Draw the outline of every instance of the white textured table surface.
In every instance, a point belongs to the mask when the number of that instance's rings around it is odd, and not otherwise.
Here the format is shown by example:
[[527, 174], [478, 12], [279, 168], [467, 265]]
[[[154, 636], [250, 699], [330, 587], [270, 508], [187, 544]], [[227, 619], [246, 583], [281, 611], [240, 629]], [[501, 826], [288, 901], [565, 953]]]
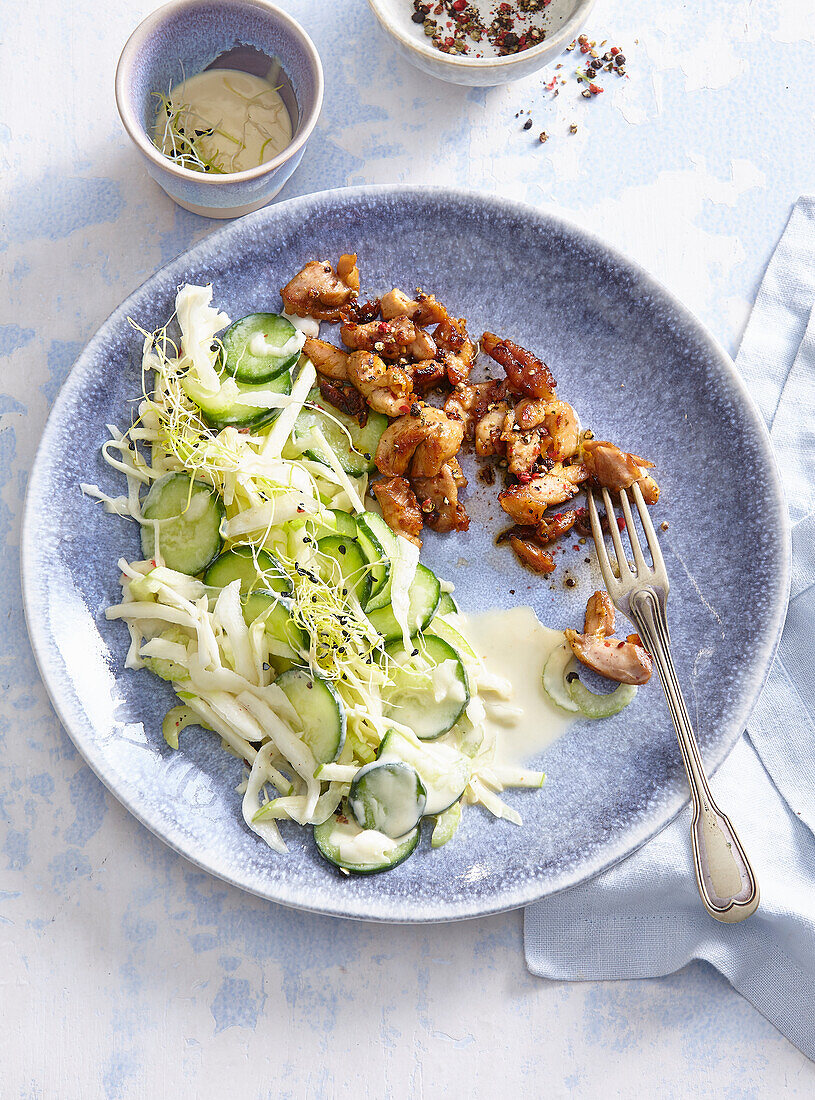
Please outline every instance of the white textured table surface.
[[[111, 94], [116, 55], [151, 3], [42, 2], [4, 6], [0, 150], [2, 202], [0, 329], [0, 529], [5, 629], [0, 644], [0, 1005], [0, 1095], [5, 1098], [312, 1097], [533, 1096], [813, 1096], [815, 1069], [712, 970], [701, 965], [649, 982], [557, 984], [532, 979], [523, 967], [520, 913], [448, 927], [394, 928], [347, 923], [278, 909], [223, 885], [177, 857], [127, 815], [84, 765], [51, 710], [27, 644], [18, 583], [19, 524], [27, 475], [48, 410], [77, 353], [108, 313], [155, 268], [212, 229], [214, 224], [177, 209], [146, 177], [120, 129]], [[573, 81], [553, 100], [539, 76], [501, 90], [469, 91], [435, 83], [394, 58], [361, 0], [285, 0], [311, 32], [325, 60], [327, 107], [298, 172], [281, 197], [363, 182], [451, 183], [553, 205], [620, 246], [675, 290], [733, 352], [761, 273], [797, 195], [815, 187], [811, 123], [815, 110], [815, 10], [810, 0], [599, 1], [587, 31], [624, 48], [631, 80], [613, 82], [597, 101], [582, 101]], [[522, 132], [520, 110], [530, 110], [534, 127]]]

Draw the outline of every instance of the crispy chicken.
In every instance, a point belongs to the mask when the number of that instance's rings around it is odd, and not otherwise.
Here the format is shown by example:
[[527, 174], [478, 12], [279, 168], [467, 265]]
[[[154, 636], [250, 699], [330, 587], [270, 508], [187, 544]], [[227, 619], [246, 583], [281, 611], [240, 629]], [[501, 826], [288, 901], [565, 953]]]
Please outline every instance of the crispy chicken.
[[544, 522], [546, 509], [550, 506], [563, 503], [577, 494], [580, 484], [588, 477], [586, 468], [579, 464], [565, 467], [557, 465], [544, 474], [532, 477], [529, 481], [512, 487], [499, 494], [499, 501], [503, 509], [517, 523], [525, 525], [536, 526]]
[[510, 387], [514, 392], [528, 397], [551, 399], [554, 395], [556, 382], [547, 365], [530, 352], [509, 340], [502, 340], [493, 333], [484, 332], [481, 343], [483, 350], [504, 368]]
[[593, 440], [584, 440], [582, 447], [583, 460], [592, 480], [601, 486], [613, 491], [617, 491], [630, 488], [635, 482], [639, 485], [646, 503], [655, 504], [659, 497], [659, 487], [652, 477], [645, 472], [654, 464], [635, 455], [623, 452], [609, 441]]
[[340, 336], [344, 344], [351, 349], [375, 352], [385, 359], [395, 359], [408, 354], [418, 360], [435, 358], [437, 348], [430, 335], [407, 318], [398, 317], [392, 320], [371, 321], [365, 324], [346, 322], [341, 326]]
[[650, 678], [652, 670], [651, 656], [635, 636], [625, 640], [613, 637], [615, 618], [614, 606], [606, 593], [597, 591], [588, 599], [583, 634], [569, 628], [565, 632], [566, 638], [576, 658], [597, 673], [617, 682], [639, 685], [647, 682]]
[[423, 518], [416, 496], [407, 479], [400, 477], [390, 477], [375, 481], [371, 487], [381, 507], [383, 518], [392, 530], [421, 548], [422, 542], [420, 536], [423, 525]]
[[355, 254], [347, 254], [340, 257], [336, 272], [328, 261], [315, 260], [308, 263], [286, 285], [280, 292], [287, 313], [303, 317], [312, 317], [318, 320], [337, 321], [344, 319], [345, 311], [356, 299], [359, 287], [359, 276]]
[[307, 338], [303, 347], [303, 353], [311, 361], [318, 373], [337, 381], [343, 381], [347, 379], [347, 368], [348, 352], [320, 339], [314, 338]]
[[356, 351], [347, 356], [347, 377], [367, 400], [371, 408], [392, 417], [398, 417], [408, 412], [413, 396], [412, 382], [408, 373], [401, 367], [394, 365], [387, 365], [378, 355], [362, 351]]
[[452, 456], [442, 467], [439, 473], [432, 477], [414, 477], [413, 484], [426, 523], [438, 532], [448, 532], [452, 530], [468, 530], [470, 520], [463, 505], [459, 502], [458, 495], [460, 489], [466, 486], [467, 481], [456, 458]]

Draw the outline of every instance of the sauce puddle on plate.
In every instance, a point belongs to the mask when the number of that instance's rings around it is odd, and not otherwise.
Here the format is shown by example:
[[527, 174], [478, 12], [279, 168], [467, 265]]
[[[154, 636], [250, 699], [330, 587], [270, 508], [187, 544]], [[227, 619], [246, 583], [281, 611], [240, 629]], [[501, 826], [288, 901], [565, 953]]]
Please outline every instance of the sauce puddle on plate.
[[542, 626], [530, 606], [521, 606], [506, 610], [494, 610], [475, 615], [462, 615], [468, 639], [490, 673], [506, 678], [512, 685], [512, 698], [506, 703], [487, 706], [487, 723], [497, 734], [497, 758], [501, 763], [524, 766], [566, 730], [573, 719], [552, 703], [542, 686], [543, 667], [550, 653], [564, 642], [564, 633]]

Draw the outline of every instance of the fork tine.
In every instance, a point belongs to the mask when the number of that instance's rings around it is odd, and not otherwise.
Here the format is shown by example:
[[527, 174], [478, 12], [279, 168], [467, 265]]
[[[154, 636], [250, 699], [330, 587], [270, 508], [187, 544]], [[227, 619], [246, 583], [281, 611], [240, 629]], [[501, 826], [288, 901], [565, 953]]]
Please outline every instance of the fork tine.
[[643, 527], [648, 547], [651, 554], [655, 570], [659, 571], [667, 577], [664, 560], [656, 533], [640, 488], [638, 484], [633, 483], [632, 490]]
[[608, 490], [602, 486], [602, 493], [610, 531], [618, 562], [620, 581], [632, 579], [633, 575], [630, 569], [621, 539], [614, 507]]
[[597, 509], [592, 488], [587, 487], [587, 501], [593, 537], [600, 567], [607, 590], [610, 595], [615, 585], [619, 583], [613, 572], [605, 544], [600, 520]]
[[627, 493], [625, 489], [621, 489], [620, 494], [621, 504], [626, 524], [628, 536], [630, 541], [637, 569], [640, 574], [650, 570], [650, 566], [647, 563], [643, 554], [638, 535], [633, 521], [633, 517]]

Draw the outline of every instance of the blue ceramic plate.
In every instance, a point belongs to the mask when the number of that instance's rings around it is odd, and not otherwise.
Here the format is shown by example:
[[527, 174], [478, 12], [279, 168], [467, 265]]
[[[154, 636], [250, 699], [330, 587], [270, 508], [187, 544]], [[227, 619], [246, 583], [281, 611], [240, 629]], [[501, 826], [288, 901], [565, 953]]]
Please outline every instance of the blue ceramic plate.
[[[655, 461], [663, 495], [657, 516], [670, 524], [661, 540], [672, 585], [669, 608], [674, 654], [708, 768], [715, 769], [743, 729], [769, 669], [785, 612], [789, 564], [786, 512], [767, 434], [729, 358], [706, 331], [661, 286], [603, 243], [551, 214], [484, 196], [440, 190], [367, 187], [298, 198], [230, 224], [170, 263], [133, 294], [105, 323], [76, 363], [48, 421], [28, 489], [23, 548], [25, 602], [34, 651], [56, 710], [89, 765], [137, 818], [190, 860], [232, 883], [276, 902], [335, 915], [400, 922], [457, 919], [516, 907], [578, 883], [631, 852], [675, 815], [687, 796], [676, 739], [656, 681], [620, 716], [598, 724], [578, 723], [539, 760], [549, 776], [544, 791], [508, 793], [525, 820], [522, 829], [470, 809], [453, 844], [433, 853], [428, 828], [417, 853], [396, 871], [368, 878], [343, 878], [318, 857], [308, 830], [287, 829], [288, 856], [275, 855], [243, 825], [236, 788], [242, 767], [204, 730], [188, 730], [177, 753], [163, 745], [159, 723], [173, 699], [170, 688], [147, 673], [123, 670], [128, 638], [123, 624], [106, 622], [103, 609], [119, 599], [117, 559], [139, 557], [137, 529], [82, 496], [78, 483], [89, 480], [118, 495], [122, 484], [99, 458], [107, 423], [129, 423], [132, 398], [139, 393], [139, 339], [126, 321], [131, 316], [148, 330], [170, 317], [178, 284], [214, 282], [216, 300], [232, 317], [279, 306], [279, 289], [306, 260], [357, 251], [365, 293], [421, 286], [467, 317], [474, 333], [490, 327], [543, 355], [586, 426]], [[423, 557], [454, 584], [466, 611], [531, 602], [544, 623], [560, 628], [581, 622], [585, 601], [598, 579], [586, 548], [567, 545], [553, 581], [537, 580], [492, 540], [502, 525], [495, 493], [472, 476], [467, 506], [473, 520], [469, 533], [427, 539]], [[562, 585], [568, 564], [580, 581], [573, 590]]]

